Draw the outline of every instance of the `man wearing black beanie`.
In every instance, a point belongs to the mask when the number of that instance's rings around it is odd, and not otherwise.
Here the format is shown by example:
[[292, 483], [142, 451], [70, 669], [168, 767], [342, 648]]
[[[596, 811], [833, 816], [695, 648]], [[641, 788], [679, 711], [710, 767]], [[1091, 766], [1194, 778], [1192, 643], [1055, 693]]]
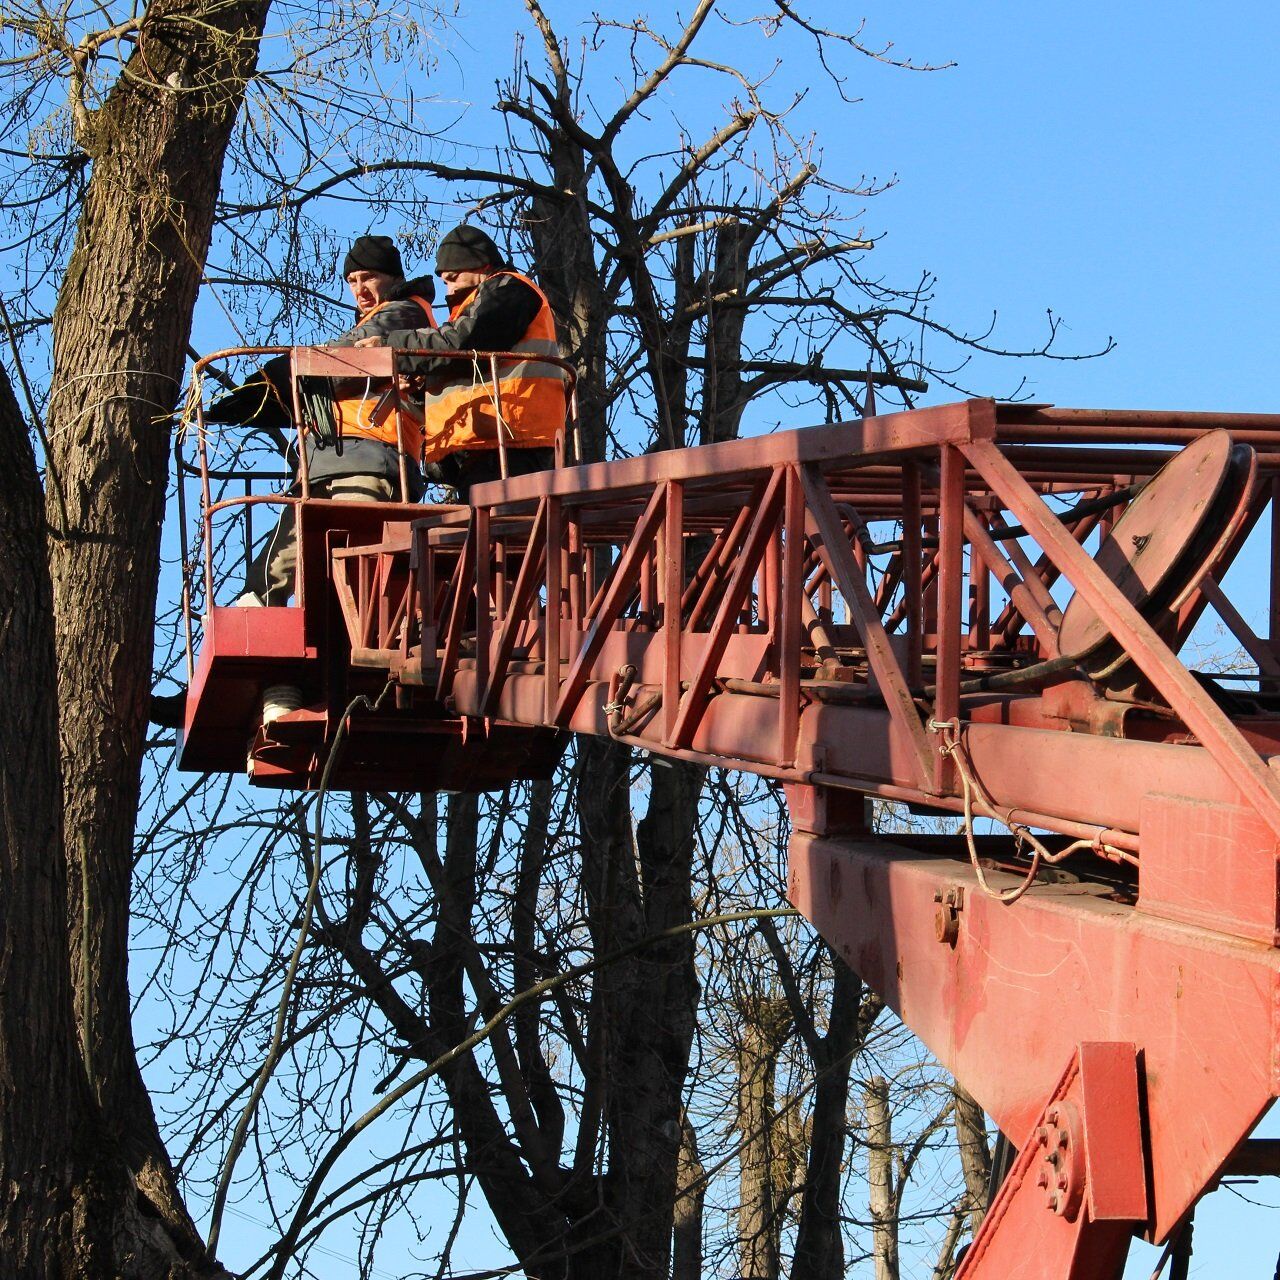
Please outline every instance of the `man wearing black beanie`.
[[365, 235], [356, 239], [345, 257], [341, 273], [345, 280], [354, 272], [362, 270], [381, 274], [403, 281], [404, 273], [400, 253], [391, 237], [376, 235]]
[[[524, 474], [553, 467], [555, 435], [564, 423], [567, 404], [565, 374], [547, 358], [560, 357], [555, 321], [546, 296], [532, 280], [509, 267], [495, 242], [480, 228], [464, 224], [450, 230], [437, 247], [436, 272], [446, 284], [450, 318], [437, 328], [413, 328], [358, 338], [357, 346], [389, 345], [402, 350], [510, 352], [524, 358], [500, 362], [498, 396], [490, 382], [489, 361], [410, 355], [400, 362], [408, 371], [425, 376], [424, 431], [428, 474], [456, 488], [465, 500], [472, 484], [500, 478], [499, 431], [507, 453], [507, 475]], [[502, 406], [500, 423], [494, 401]]]
[[[397, 500], [400, 495], [400, 452], [404, 452], [411, 500], [419, 501], [425, 488], [419, 464], [422, 447], [420, 426], [406, 414], [383, 414], [387, 381], [356, 378], [333, 386], [336, 439], [305, 436], [311, 496], [341, 501], [373, 502]], [[431, 306], [435, 289], [430, 276], [406, 281], [399, 251], [391, 237], [365, 234], [354, 241], [342, 262], [342, 274], [355, 304], [357, 324], [329, 345], [354, 346], [359, 340], [419, 326], [435, 327]], [[238, 605], [284, 605], [292, 593], [296, 550], [293, 506], [284, 506], [278, 525], [249, 569]]]

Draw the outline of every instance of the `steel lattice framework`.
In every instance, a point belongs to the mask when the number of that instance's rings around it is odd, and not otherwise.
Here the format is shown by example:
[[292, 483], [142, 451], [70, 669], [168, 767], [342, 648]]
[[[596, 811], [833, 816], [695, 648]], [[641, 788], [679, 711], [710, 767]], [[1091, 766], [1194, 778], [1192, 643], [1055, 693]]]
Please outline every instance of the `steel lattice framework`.
[[[468, 507], [297, 502], [302, 547], [296, 605], [277, 609], [216, 608], [210, 572], [180, 759], [190, 769], [241, 769], [260, 785], [315, 786], [343, 719], [348, 727], [335, 786], [479, 788], [550, 774], [568, 732], [601, 735], [663, 756], [746, 770], [785, 783], [791, 815], [790, 898], [1012, 1138], [1019, 1154], [958, 1274], [966, 1280], [1119, 1276], [1133, 1234], [1164, 1241], [1217, 1179], [1280, 1090], [1280, 877], [1280, 659], [1278, 615], [1280, 416], [1068, 410], [973, 401], [511, 479], [474, 488]], [[1268, 638], [1256, 636], [1222, 588], [1226, 569], [1265, 516], [1272, 533]], [[1214, 611], [1250, 658], [1252, 671], [1231, 682], [1188, 669], [1179, 655], [1206, 608]], [[961, 835], [879, 838], [866, 825], [867, 796], [966, 818]], [[263, 725], [260, 690], [283, 679], [303, 689], [305, 708]], [[396, 697], [357, 713], [351, 701], [391, 685]], [[229, 504], [205, 503], [206, 546]], [[976, 835], [976, 818], [1008, 835]]]

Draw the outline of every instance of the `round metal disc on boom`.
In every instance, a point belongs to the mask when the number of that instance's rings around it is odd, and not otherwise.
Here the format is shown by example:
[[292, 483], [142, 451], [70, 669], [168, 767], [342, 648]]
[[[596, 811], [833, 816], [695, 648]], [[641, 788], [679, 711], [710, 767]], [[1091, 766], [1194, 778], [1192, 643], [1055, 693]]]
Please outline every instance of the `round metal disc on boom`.
[[[1095, 562], [1147, 619], [1179, 602], [1179, 598], [1219, 559], [1251, 487], [1253, 452], [1248, 446], [1236, 445], [1227, 431], [1211, 431], [1184, 448], [1163, 466], [1128, 506], [1100, 547]], [[1078, 593], [1067, 603], [1057, 637], [1062, 655], [1081, 659], [1094, 653], [1110, 639], [1110, 631], [1089, 602]]]

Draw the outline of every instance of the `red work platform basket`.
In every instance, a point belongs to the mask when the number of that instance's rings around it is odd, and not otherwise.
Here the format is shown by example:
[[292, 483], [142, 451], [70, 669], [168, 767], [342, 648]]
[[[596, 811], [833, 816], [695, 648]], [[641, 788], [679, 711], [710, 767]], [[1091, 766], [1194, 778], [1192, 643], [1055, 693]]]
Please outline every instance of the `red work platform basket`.
[[[265, 348], [219, 352], [196, 365], [197, 386], [211, 361], [289, 354], [294, 448], [304, 463], [289, 494], [252, 494], [254, 482], [289, 480], [288, 473], [269, 475], [240, 461], [241, 442], [232, 447], [233, 470], [210, 467], [211, 434], [198, 396], [195, 403], [198, 466], [183, 462], [181, 433], [176, 448], [180, 483], [199, 479], [203, 556], [188, 554], [186, 521], [182, 520], [189, 686], [178, 746], [178, 767], [194, 772], [246, 772], [256, 785], [315, 789], [328, 769], [327, 785], [334, 789], [478, 791], [499, 787], [515, 780], [548, 778], [562, 751], [566, 735], [551, 729], [517, 725], [490, 717], [461, 717], [432, 689], [394, 681], [398, 672], [361, 646], [350, 625], [354, 601], [335, 554], [343, 549], [408, 544], [413, 521], [452, 510], [408, 501], [407, 469], [402, 464], [400, 502], [354, 502], [312, 497], [303, 448], [309, 402], [299, 393], [299, 379], [350, 376], [382, 380], [395, 389], [395, 353], [388, 350]], [[213, 553], [227, 541], [228, 528], [265, 506], [272, 516], [292, 505], [297, 523], [298, 550], [292, 603], [281, 607], [218, 606]], [[409, 601], [409, 572], [404, 557], [388, 558], [378, 591]], [[414, 619], [379, 617], [382, 634], [405, 632]], [[264, 691], [287, 689], [284, 704], [264, 716]], [[193, 601], [202, 587], [203, 607], [197, 658]], [[222, 497], [213, 488], [244, 483], [244, 496]], [[254, 539], [245, 537], [247, 558]], [[203, 575], [192, 572], [201, 559]]]
[[[331, 575], [332, 552], [339, 547], [378, 545], [397, 527], [406, 537], [412, 521], [432, 509], [416, 504], [359, 504], [312, 499], [296, 503], [300, 526], [301, 602], [287, 607], [212, 607], [204, 617], [204, 634], [190, 687], [178, 751], [180, 769], [205, 772], [246, 772], [257, 786], [316, 788], [319, 784], [339, 725], [345, 714], [348, 727], [327, 784], [334, 789], [477, 791], [501, 786], [512, 780], [549, 778], [563, 748], [564, 735], [548, 730], [453, 715], [426, 690], [403, 688], [372, 710], [387, 682], [385, 673], [351, 664], [351, 647]], [[280, 685], [297, 688], [301, 707], [263, 724], [263, 690]], [[367, 701], [348, 710], [362, 694]]]

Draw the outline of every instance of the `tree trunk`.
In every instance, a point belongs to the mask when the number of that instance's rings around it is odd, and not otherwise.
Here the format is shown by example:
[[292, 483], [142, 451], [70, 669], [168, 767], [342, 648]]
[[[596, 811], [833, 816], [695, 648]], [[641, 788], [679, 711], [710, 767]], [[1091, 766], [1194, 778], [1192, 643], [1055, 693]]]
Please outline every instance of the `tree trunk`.
[[933, 1280], [951, 1280], [956, 1268], [956, 1253], [967, 1227], [970, 1238], [977, 1233], [988, 1208], [992, 1170], [992, 1156], [986, 1133], [985, 1117], [977, 1102], [956, 1082], [953, 1086], [953, 1120], [965, 1189], [952, 1209], [933, 1274]]
[[115, 1140], [138, 1181], [190, 1258], [202, 1254], [201, 1242], [183, 1207], [136, 1062], [128, 987], [128, 928], [134, 827], [151, 679], [153, 628], [169, 450], [169, 417], [178, 395], [191, 319], [207, 250], [226, 145], [254, 65], [268, 0], [209, 5], [201, 0], [171, 0], [151, 5], [125, 71], [100, 107], [76, 131], [94, 165], [74, 247], [55, 311], [46, 508], [56, 631], [72, 972], [90, 1079]]
[[706, 1189], [705, 1170], [699, 1155], [696, 1130], [686, 1115], [682, 1122], [682, 1134], [679, 1158], [679, 1177], [673, 1227], [672, 1280], [703, 1280], [703, 1215]]
[[586, 194], [585, 161], [581, 148], [560, 134], [549, 145], [548, 160], [557, 190], [568, 194], [560, 199], [535, 198], [524, 222], [532, 240], [535, 274], [544, 287], [556, 319], [563, 354], [577, 365], [577, 440], [569, 442], [574, 461], [603, 461], [606, 455], [607, 417], [611, 399], [607, 336], [607, 300], [601, 292]]
[[[581, 1180], [599, 1148], [599, 1125], [607, 1135], [606, 1203], [610, 1223], [618, 1233], [609, 1246], [615, 1257], [574, 1264], [572, 1275], [665, 1280], [669, 1269], [681, 1139], [683, 1092], [699, 996], [690, 934], [641, 949], [625, 960], [605, 966], [594, 977], [588, 1032], [590, 1070], [575, 1168]], [[579, 802], [583, 849], [583, 873], [594, 952], [599, 956], [691, 920], [693, 835], [703, 770], [680, 765], [652, 770], [649, 808], [632, 841], [629, 820], [629, 753], [611, 743], [581, 739]]]
[[777, 1153], [775, 1078], [777, 1057], [792, 1025], [789, 1006], [785, 1000], [759, 997], [739, 1000], [739, 1043], [737, 1052], [739, 1153], [738, 1272], [742, 1280], [777, 1280], [779, 1273], [780, 1216], [779, 1191], [786, 1181], [779, 1176]]
[[107, 1133], [86, 1076], [74, 1017], [72, 981], [68, 965], [66, 866], [63, 846], [52, 594], [45, 555], [45, 531], [35, 459], [6, 375], [0, 368], [0, 740], [6, 747], [0, 754], [0, 1274], [8, 1280], [155, 1280], [188, 1274], [156, 1221], [139, 1213], [134, 1184]]
[[[629, 1087], [613, 1091], [610, 1173], [620, 1194], [619, 1217], [632, 1225], [628, 1242], [635, 1255], [633, 1275], [664, 1280], [668, 1274], [684, 1095], [700, 992], [695, 970], [693, 934], [646, 948], [635, 959], [630, 1010], [620, 1010], [627, 1019], [615, 1071], [615, 1081], [629, 1080]], [[642, 878], [644, 935], [651, 936], [692, 920], [692, 860], [698, 803], [705, 770], [678, 764], [650, 769], [650, 803], [645, 818], [637, 825], [636, 846]]]
[[112, 1268], [110, 1207], [97, 1196], [91, 1164], [96, 1110], [87, 1086], [77, 1044], [67, 963], [65, 866], [62, 852], [57, 730], [56, 678], [50, 586], [44, 552], [44, 526], [35, 458], [7, 377], [0, 368], [0, 739], [6, 746], [0, 754], [0, 1273], [14, 1278], [108, 1276]]
[[863, 1090], [863, 1099], [866, 1118], [866, 1145], [868, 1156], [868, 1194], [873, 1233], [875, 1280], [900, 1280], [896, 1201], [894, 1182], [894, 1154], [888, 1084], [884, 1078], [877, 1076], [868, 1081]]
[[989, 1207], [987, 1202], [991, 1177], [991, 1156], [983, 1111], [974, 1099], [958, 1083], [953, 1086], [954, 1108], [954, 1121], [957, 1143], [966, 1190], [966, 1200], [971, 1231], [975, 1236]]
[[871, 1022], [859, 1018], [864, 988], [858, 975], [835, 952], [831, 953], [834, 977], [828, 1030], [814, 1064], [817, 1075], [811, 1124], [811, 1136], [791, 1280], [843, 1280], [845, 1272], [840, 1202], [846, 1142], [850, 1068], [854, 1052], [860, 1045]]

